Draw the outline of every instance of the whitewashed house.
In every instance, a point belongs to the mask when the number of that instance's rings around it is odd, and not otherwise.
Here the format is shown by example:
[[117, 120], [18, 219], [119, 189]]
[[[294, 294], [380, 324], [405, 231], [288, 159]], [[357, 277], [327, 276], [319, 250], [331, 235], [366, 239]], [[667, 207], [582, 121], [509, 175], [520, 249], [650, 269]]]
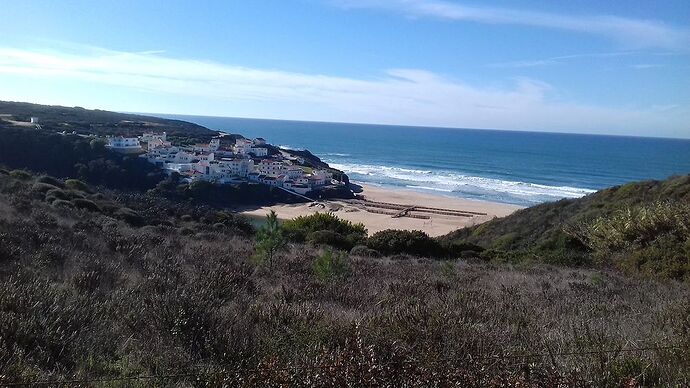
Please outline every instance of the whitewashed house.
[[159, 148], [152, 149], [147, 152], [145, 156], [149, 163], [163, 163], [170, 162], [174, 161], [174, 157], [177, 152], [179, 152], [179, 148], [173, 152], [172, 147], [168, 148], [164, 147], [157, 147]]
[[147, 133], [145, 133], [139, 137], [140, 141], [141, 142], [149, 142], [155, 140], [159, 140], [163, 142], [167, 142], [167, 133], [165, 132], [158, 134], [151, 132]]
[[261, 178], [260, 176], [260, 182], [267, 185], [276, 187], [280, 187], [282, 186], [282, 182], [277, 178], [279, 177], [271, 176], [264, 176]]
[[117, 136], [113, 137], [107, 137], [107, 142], [106, 147], [111, 150], [122, 153], [134, 153], [142, 151], [142, 149], [138, 138], [129, 138], [121, 136]]
[[172, 146], [173, 145], [169, 142], [161, 139], [152, 139], [147, 142], [147, 147], [149, 151], [159, 148], [167, 148]]
[[285, 166], [283, 162], [268, 159], [264, 159], [259, 163], [257, 167], [259, 172], [262, 174], [275, 177], [284, 174], [287, 170], [287, 166]]
[[312, 190], [311, 189], [308, 185], [298, 183], [292, 180], [287, 180], [283, 182], [283, 188], [290, 190], [303, 195]]
[[237, 138], [235, 142], [235, 153], [242, 155], [248, 155], [254, 143], [250, 140], [245, 139], [241, 138]]
[[288, 179], [293, 180], [300, 177], [304, 175], [304, 172], [300, 167], [296, 166], [289, 166], [286, 171], [286, 176], [287, 174]]
[[250, 159], [243, 159], [237, 158], [235, 159], [223, 159], [217, 162], [218, 166], [217, 168], [225, 173], [229, 176], [233, 176], [246, 178], [249, 173], [253, 172], [254, 166], [254, 162]]
[[268, 155], [268, 149], [263, 147], [251, 147], [248, 152], [256, 157], [264, 157]]
[[190, 163], [195, 159], [195, 155], [191, 153], [184, 151], [180, 151], [175, 154], [175, 156], [172, 162], [179, 164], [186, 163]]
[[214, 153], [210, 152], [203, 152], [199, 153], [195, 153], [194, 158], [200, 161], [204, 161], [208, 162], [216, 160], [215, 159]]

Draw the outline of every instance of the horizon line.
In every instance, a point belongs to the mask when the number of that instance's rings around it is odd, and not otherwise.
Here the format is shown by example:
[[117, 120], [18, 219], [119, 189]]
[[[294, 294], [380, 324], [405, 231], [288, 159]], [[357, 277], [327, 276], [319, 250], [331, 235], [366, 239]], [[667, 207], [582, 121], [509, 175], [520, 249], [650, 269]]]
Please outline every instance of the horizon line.
[[[690, 137], [653, 136], [618, 134], [608, 134], [585, 132], [562, 132], [550, 130], [542, 130], [536, 129], [532, 130], [516, 129], [486, 128], [473, 128], [429, 125], [425, 126], [418, 125], [390, 124], [359, 122], [331, 121], [311, 120], [305, 120], [274, 118], [245, 117], [231, 116], [202, 115], [198, 114], [180, 113], [142, 112], [130, 112], [120, 111], [120, 113], [155, 116], [156, 115], [166, 115], [196, 117], [203, 117], [227, 119], [255, 120], [272, 121], [280, 121], [314, 123], [365, 126], [379, 126], [430, 129], [463, 130], [478, 131], [501, 132], [528, 133], [563, 135], [612, 137], [652, 139], [671, 140], [690, 141]], [[195, 124], [203, 126], [203, 124], [193, 122]], [[207, 128], [213, 130], [212, 128]]]

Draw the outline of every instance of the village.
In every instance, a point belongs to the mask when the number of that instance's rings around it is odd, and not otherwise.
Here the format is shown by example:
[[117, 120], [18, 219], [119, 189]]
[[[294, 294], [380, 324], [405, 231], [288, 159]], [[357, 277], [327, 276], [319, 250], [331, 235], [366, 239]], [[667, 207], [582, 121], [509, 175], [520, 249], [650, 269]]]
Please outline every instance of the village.
[[113, 151], [128, 154], [135, 154], [160, 167], [169, 174], [177, 173], [187, 182], [203, 180], [221, 184], [235, 184], [248, 183], [263, 184], [285, 190], [300, 196], [332, 186], [343, 186], [342, 182], [335, 180], [329, 171], [305, 166], [304, 160], [284, 152], [270, 153], [265, 139], [261, 138], [252, 139], [236, 138], [234, 145], [220, 145], [223, 135], [215, 137], [207, 144], [196, 144], [190, 147], [176, 146], [167, 140], [167, 133], [146, 133], [138, 137], [108, 136], [106, 147]]

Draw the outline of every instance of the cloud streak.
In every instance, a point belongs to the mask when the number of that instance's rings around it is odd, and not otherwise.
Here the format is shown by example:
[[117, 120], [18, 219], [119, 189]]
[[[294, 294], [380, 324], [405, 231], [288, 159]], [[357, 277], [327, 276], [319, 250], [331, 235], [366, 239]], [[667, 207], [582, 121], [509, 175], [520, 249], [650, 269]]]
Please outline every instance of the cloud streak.
[[[652, 127], [672, 132], [681, 130], [688, 115], [684, 108], [674, 109], [675, 115], [660, 115], [653, 109], [612, 108], [552, 100], [555, 87], [537, 80], [519, 77], [506, 87], [472, 85], [424, 70], [414, 69], [391, 69], [371, 78], [355, 78], [251, 68], [198, 60], [171, 58], [155, 52], [137, 53], [117, 52], [97, 48], [70, 53], [0, 47], [0, 84], [5, 80], [23, 80], [14, 84], [41, 86], [51, 80], [65, 80], [100, 90], [106, 96], [109, 89], [96, 88], [103, 85], [126, 89], [130, 95], [144, 95], [153, 105], [146, 107], [113, 107], [119, 109], [159, 111], [154, 100], [175, 96], [181, 101], [208, 101], [210, 105], [202, 111], [184, 111], [185, 103], [181, 102], [175, 113], [222, 115], [243, 115], [232, 108], [239, 106], [252, 106], [264, 117], [274, 118], [414, 125], [533, 130], [559, 130], [634, 134]], [[14, 92], [5, 86], [4, 97]], [[283, 112], [276, 117], [275, 112]]]
[[616, 41], [627, 48], [660, 48], [678, 50], [687, 50], [690, 45], [690, 29], [672, 26], [657, 21], [633, 19], [609, 15], [587, 15], [575, 16], [544, 12], [530, 11], [507, 8], [470, 6], [443, 0], [336, 0], [337, 5], [347, 8], [371, 8], [399, 12], [412, 17], [430, 17], [461, 22], [472, 22], [488, 24], [499, 24], [527, 26], [554, 29], [599, 35]]

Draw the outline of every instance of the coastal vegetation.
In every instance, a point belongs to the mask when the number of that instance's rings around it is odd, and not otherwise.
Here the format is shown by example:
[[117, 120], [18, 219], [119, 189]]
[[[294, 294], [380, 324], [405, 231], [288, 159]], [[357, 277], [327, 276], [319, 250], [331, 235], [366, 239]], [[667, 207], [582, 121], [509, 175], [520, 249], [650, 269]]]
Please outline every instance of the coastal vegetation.
[[341, 219], [331, 213], [317, 213], [307, 216], [301, 216], [291, 220], [285, 221], [282, 226], [285, 231], [287, 237], [294, 242], [309, 242], [315, 245], [328, 245], [338, 249], [349, 250], [355, 246], [364, 243], [367, 238], [367, 231], [362, 223], [354, 224], [349, 221]]
[[71, 385], [90, 385], [97, 379], [115, 386], [226, 385], [342, 385], [583, 386], [681, 385], [690, 379], [689, 337], [690, 291], [685, 283], [629, 277], [611, 270], [559, 267], [536, 263], [515, 264], [475, 260], [436, 260], [404, 254], [376, 258], [294, 241], [275, 251], [271, 265], [255, 261], [263, 237], [244, 225], [242, 218], [208, 207], [139, 194], [124, 194], [78, 182], [5, 169], [0, 171], [0, 384], [72, 381]]
[[487, 260], [517, 263], [524, 262], [538, 262], [574, 266], [610, 266], [634, 275], [690, 280], [690, 238], [687, 231], [690, 220], [690, 175], [671, 177], [663, 181], [648, 181], [631, 183], [606, 189], [579, 199], [566, 199], [520, 210], [506, 217], [493, 220], [477, 226], [458, 230], [439, 239], [446, 244], [475, 244], [485, 249], [481, 256]]
[[[207, 182], [183, 183], [176, 174], [168, 176], [138, 158], [109, 152], [93, 137], [0, 124], [0, 340], [0, 384], [71, 380], [85, 386], [100, 378], [115, 386], [292, 385], [336, 386], [355, 385], [564, 386], [683, 386], [690, 380], [690, 175], [613, 187], [581, 198], [542, 204], [437, 238], [420, 231], [386, 230], [369, 235], [364, 225], [343, 220], [330, 213], [318, 213], [281, 222], [272, 213], [258, 230], [244, 217], [226, 210], [230, 206], [287, 201], [281, 191], [257, 185], [218, 186]], [[60, 112], [82, 112], [76, 108], [46, 109], [40, 122], [50, 128], [63, 122], [108, 133], [119, 127], [164, 126], [185, 142], [208, 135], [204, 127], [140, 117], [140, 125], [110, 112], [88, 111], [77, 118]], [[33, 115], [38, 106], [16, 116]]]

